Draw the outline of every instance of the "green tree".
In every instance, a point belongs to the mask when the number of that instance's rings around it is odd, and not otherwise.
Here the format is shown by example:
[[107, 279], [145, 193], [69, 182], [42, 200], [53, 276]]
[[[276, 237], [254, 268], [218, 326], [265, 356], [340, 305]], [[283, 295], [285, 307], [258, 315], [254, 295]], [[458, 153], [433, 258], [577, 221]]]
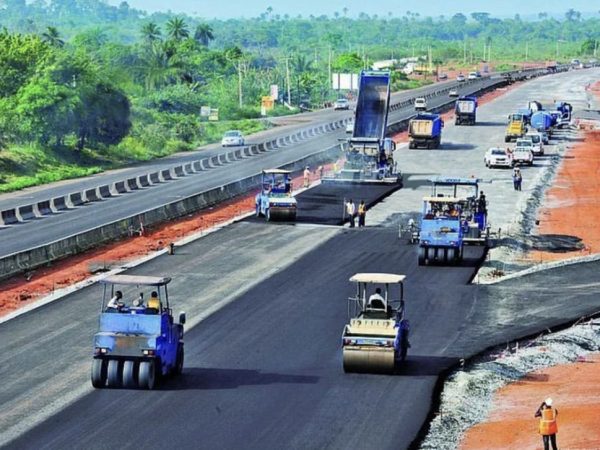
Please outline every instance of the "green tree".
[[205, 46], [208, 46], [209, 44], [214, 38], [213, 30], [210, 25], [206, 24], [199, 24], [196, 28], [194, 36], [195, 40]]
[[140, 30], [140, 34], [141, 34], [143, 39], [148, 42], [153, 42], [160, 39], [162, 34], [160, 29], [157, 24], [153, 22], [150, 22], [143, 25]]
[[173, 51], [169, 44], [159, 41], [155, 41], [140, 61], [140, 65], [138, 69], [143, 77], [146, 89], [151, 90], [159, 88], [165, 85], [176, 81], [181, 73], [182, 69], [182, 65]]
[[180, 41], [185, 38], [189, 37], [189, 32], [187, 23], [185, 22], [183, 18], [174, 17], [166, 23], [167, 35], [175, 41]]
[[42, 40], [52, 46], [62, 48], [65, 44], [64, 40], [62, 40], [58, 31], [56, 27], [49, 26], [45, 32], [41, 36]]
[[361, 70], [364, 66], [364, 62], [360, 55], [356, 53], [343, 53], [336, 58], [332, 65], [333, 69], [344, 72], [357, 72]]

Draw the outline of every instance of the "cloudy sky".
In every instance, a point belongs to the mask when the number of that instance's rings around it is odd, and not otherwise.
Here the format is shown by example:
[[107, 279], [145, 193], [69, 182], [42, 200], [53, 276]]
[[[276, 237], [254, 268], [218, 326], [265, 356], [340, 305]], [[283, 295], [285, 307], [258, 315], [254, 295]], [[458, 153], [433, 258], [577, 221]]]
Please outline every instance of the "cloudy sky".
[[[128, 0], [129, 6], [150, 11], [163, 11], [184, 12], [192, 15], [209, 18], [256, 17], [271, 6], [274, 14], [295, 16], [301, 13], [303, 16], [324, 14], [331, 15], [336, 11], [341, 12], [347, 6], [349, 16], [355, 16], [362, 12], [387, 16], [389, 11], [395, 16], [402, 16], [408, 11], [417, 12], [422, 16], [449, 16], [457, 12], [469, 13], [476, 11], [485, 11], [495, 16], [506, 17], [518, 13], [522, 16], [536, 15], [540, 12], [562, 14], [570, 7], [582, 12], [599, 14], [600, 2], [593, 0], [504, 0], [500, 1], [478, 0], [429, 0], [425, 2], [421, 0], [309, 0], [174, 0], [167, 2], [160, 0]], [[119, 4], [122, 0], [108, 0], [112, 4]]]

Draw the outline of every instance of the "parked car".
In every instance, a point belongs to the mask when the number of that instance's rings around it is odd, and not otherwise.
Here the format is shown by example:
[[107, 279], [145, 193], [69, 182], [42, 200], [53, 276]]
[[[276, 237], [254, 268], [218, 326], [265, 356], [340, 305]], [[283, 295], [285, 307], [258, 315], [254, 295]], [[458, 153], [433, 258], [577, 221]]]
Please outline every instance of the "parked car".
[[438, 75], [438, 79], [441, 80], [446, 80], [448, 77], [446, 73], [441, 73]]
[[458, 97], [459, 95], [458, 90], [456, 89], [450, 89], [449, 92], [449, 97]]
[[531, 140], [527, 139], [517, 139], [515, 148], [513, 151], [513, 164], [522, 164], [533, 165], [534, 157], [533, 150], [533, 144]]
[[416, 98], [414, 103], [414, 107], [416, 111], [426, 111], [427, 107], [427, 103], [425, 98]]
[[478, 72], [471, 72], [469, 73], [467, 78], [470, 80], [474, 80], [478, 78], [477, 73]]
[[242, 133], [238, 130], [230, 130], [225, 133], [222, 139], [221, 143], [223, 147], [230, 146], [241, 146], [245, 145], [245, 141]]
[[458, 74], [456, 78], [456, 81], [460, 82], [464, 82], [465, 80], [465, 78], [463, 74]]
[[525, 138], [531, 140], [532, 144], [532, 151], [534, 155], [538, 156], [544, 155], [544, 149], [543, 142], [541, 134], [536, 132], [533, 132], [526, 135]]
[[497, 167], [507, 167], [509, 168], [513, 166], [512, 154], [503, 148], [491, 147], [493, 148], [489, 148], [484, 157], [484, 162], [487, 168]]
[[350, 104], [349, 106], [349, 101], [345, 98], [338, 98], [334, 103], [334, 110], [349, 110]]

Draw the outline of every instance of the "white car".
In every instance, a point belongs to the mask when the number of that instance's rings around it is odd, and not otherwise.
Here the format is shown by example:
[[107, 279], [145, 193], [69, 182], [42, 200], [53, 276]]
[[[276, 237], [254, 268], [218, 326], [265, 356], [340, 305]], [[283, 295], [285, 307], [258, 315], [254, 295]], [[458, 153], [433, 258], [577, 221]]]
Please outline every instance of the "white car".
[[493, 147], [489, 148], [484, 157], [485, 166], [489, 168], [496, 167], [504, 167], [511, 168], [513, 165], [513, 161], [512, 156], [505, 148], [499, 148]]
[[540, 156], [544, 155], [543, 137], [540, 133], [534, 132], [535, 133], [530, 133], [525, 136], [525, 139], [527, 139], [531, 140], [532, 144], [532, 151], [536, 156]]
[[471, 72], [469, 73], [467, 78], [470, 80], [474, 80], [478, 78], [477, 72]]
[[346, 124], [346, 128], [345, 129], [346, 133], [353, 133], [354, 129], [354, 122], [353, 120], [349, 120]]
[[549, 143], [549, 139], [548, 132], [544, 131], [540, 131], [539, 134], [540, 134], [542, 139], [542, 143], [545, 145], [548, 145]]
[[238, 130], [230, 130], [225, 133], [222, 139], [221, 143], [223, 147], [232, 146], [241, 146], [245, 145], [245, 141], [242, 133]]
[[427, 103], [425, 98], [416, 98], [414, 103], [414, 107], [416, 111], [426, 111], [427, 107]]
[[533, 144], [531, 140], [527, 139], [517, 139], [515, 148], [513, 151], [513, 160], [514, 164], [522, 164], [533, 165], [534, 157], [533, 150]]
[[334, 106], [334, 110], [349, 110], [350, 105], [348, 100], [344, 98], [339, 98], [335, 101]]
[[460, 82], [464, 82], [465, 80], [465, 78], [463, 74], [459, 74], [458, 76], [457, 74], [456, 81]]
[[458, 90], [456, 89], [450, 89], [448, 94], [450, 98], [451, 97], [458, 97], [459, 95]]

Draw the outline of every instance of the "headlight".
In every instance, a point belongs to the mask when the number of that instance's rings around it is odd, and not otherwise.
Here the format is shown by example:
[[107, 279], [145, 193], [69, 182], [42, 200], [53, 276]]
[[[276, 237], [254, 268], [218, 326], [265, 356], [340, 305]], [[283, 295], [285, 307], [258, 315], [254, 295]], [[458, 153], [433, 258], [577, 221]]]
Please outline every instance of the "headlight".
[[142, 351], [143, 355], [148, 356], [154, 356], [155, 354], [155, 350], [153, 349], [143, 349]]
[[110, 351], [108, 350], [110, 349], [101, 347], [96, 347], [94, 353], [97, 355], [106, 354]]

